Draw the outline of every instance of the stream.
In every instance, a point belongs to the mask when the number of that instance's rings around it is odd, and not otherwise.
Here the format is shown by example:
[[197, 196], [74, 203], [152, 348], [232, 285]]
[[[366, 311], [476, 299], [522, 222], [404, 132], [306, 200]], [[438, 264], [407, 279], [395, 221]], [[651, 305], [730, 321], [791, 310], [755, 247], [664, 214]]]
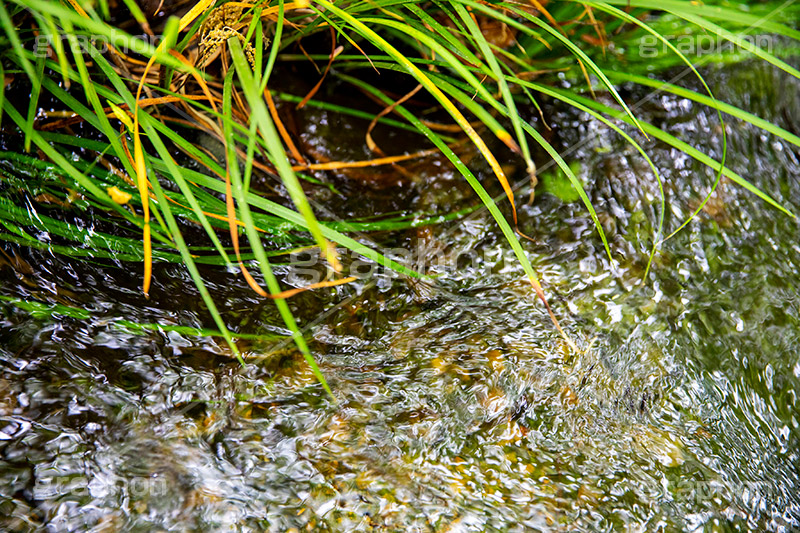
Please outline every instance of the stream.
[[[583, 181], [610, 241], [611, 263], [586, 208], [563, 188], [563, 179], [542, 156], [536, 200], [527, 206], [527, 191], [517, 195], [522, 241], [556, 315], [579, 350], [572, 350], [558, 334], [494, 221], [483, 208], [441, 225], [363, 236], [364, 242], [412, 250], [430, 278], [414, 280], [377, 269], [369, 279], [294, 296], [289, 301], [336, 399], [327, 395], [293, 345], [273, 304], [251, 292], [239, 274], [203, 266], [203, 273], [249, 364], [243, 369], [220, 338], [197, 335], [180, 327], [214, 327], [182, 265], [156, 264], [150, 301], [140, 295], [141, 265], [66, 258], [5, 243], [0, 275], [0, 297], [40, 302], [44, 309], [35, 312], [0, 299], [0, 529], [7, 531], [450, 531], [798, 531], [800, 525], [800, 225], [726, 178], [696, 219], [659, 247], [647, 278], [643, 280], [659, 210], [659, 183], [637, 152], [610, 130], [581, 113], [550, 103], [546, 113], [553, 141]], [[466, 183], [446, 164], [428, 164], [396, 183], [336, 182], [349, 200], [323, 189], [315, 200], [359, 216], [405, 209], [445, 212], [477, 202]], [[726, 115], [728, 166], [788, 209], [800, 214], [799, 148]], [[707, 69], [707, 81], [716, 95], [800, 135], [800, 82], [760, 64]], [[635, 114], [718, 158], [723, 150], [717, 114], [676, 96], [622, 87], [623, 96], [637, 104]], [[642, 143], [661, 173], [667, 202], [666, 229], [671, 233], [695, 210], [714, 182], [715, 172], [652, 138]], [[299, 118], [323, 127], [334, 119], [311, 109]], [[355, 121], [349, 128], [363, 142], [363, 124]], [[276, 268], [284, 282], [293, 274], [290, 266]], [[491, 174], [478, 172], [488, 187]]]

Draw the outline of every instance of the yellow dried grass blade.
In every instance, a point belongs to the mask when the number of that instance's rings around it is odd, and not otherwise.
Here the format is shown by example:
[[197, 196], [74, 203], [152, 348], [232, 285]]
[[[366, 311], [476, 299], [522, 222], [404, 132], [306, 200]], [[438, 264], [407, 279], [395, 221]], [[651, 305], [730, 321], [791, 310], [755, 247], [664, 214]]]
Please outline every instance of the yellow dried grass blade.
[[[143, 236], [144, 260], [144, 277], [142, 289], [145, 296], [149, 296], [152, 274], [152, 256], [149, 214], [149, 206], [148, 183], [139, 127], [139, 102], [146, 78], [155, 61], [157, 55], [164, 50], [167, 41], [163, 40], [159, 45], [154, 55], [150, 57], [140, 79], [137, 89], [133, 113], [134, 119], [132, 135], [134, 142], [134, 163], [136, 174], [136, 181], [139, 191], [143, 208], [144, 231]], [[186, 28], [192, 21], [214, 3], [214, 0], [202, 0], [194, 6], [180, 19], [178, 27], [179, 32]]]
[[108, 101], [113, 116], [119, 120], [128, 130], [133, 130], [133, 125], [130, 115], [118, 106]]
[[88, 17], [88, 15], [86, 11], [82, 8], [76, 0], [68, 0], [68, 2], [80, 15], [84, 17]]
[[149, 291], [151, 283], [152, 273], [152, 254], [149, 215], [149, 203], [148, 184], [144, 157], [140, 135], [138, 129], [138, 118], [135, 118], [133, 135], [134, 141], [134, 163], [137, 176], [136, 181], [142, 203], [144, 224], [143, 236], [144, 258], [144, 276], [142, 290], [146, 297], [149, 297]]

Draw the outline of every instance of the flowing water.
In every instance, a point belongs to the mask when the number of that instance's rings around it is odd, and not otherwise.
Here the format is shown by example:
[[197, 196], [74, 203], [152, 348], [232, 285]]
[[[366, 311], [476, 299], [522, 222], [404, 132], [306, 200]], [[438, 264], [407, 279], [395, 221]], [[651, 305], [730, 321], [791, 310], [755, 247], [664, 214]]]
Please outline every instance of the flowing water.
[[[725, 179], [698, 219], [660, 247], [647, 280], [642, 284], [659, 198], [657, 181], [635, 151], [581, 114], [554, 106], [547, 116], [554, 140], [578, 169], [607, 232], [615, 264], [610, 263], [588, 213], [580, 203], [542, 191], [560, 189], [555, 171], [544, 169], [534, 205], [520, 207], [520, 229], [535, 241], [523, 241], [556, 314], [579, 349], [575, 352], [559, 337], [493, 221], [482, 209], [454, 223], [370, 237], [422, 252], [433, 278], [415, 281], [379, 272], [366, 281], [293, 297], [290, 302], [337, 400], [327, 396], [290, 342], [272, 303], [260, 301], [235, 274], [203, 271], [230, 324], [245, 337], [239, 342], [250, 363], [243, 370], [220, 340], [170, 326], [211, 327], [211, 323], [181, 266], [158, 266], [149, 302], [139, 295], [139, 265], [76, 261], [5, 245], [0, 296], [44, 304], [36, 309], [0, 301], [0, 529], [11, 531], [788, 531], [800, 529], [800, 349], [800, 228], [796, 222]], [[800, 167], [798, 149], [728, 117], [728, 165], [791, 210], [800, 213]], [[798, 135], [800, 84], [768, 69], [752, 65], [707, 72], [718, 97], [737, 103]], [[431, 210], [475, 203], [460, 179], [443, 166], [430, 165], [397, 185], [338, 184], [359, 194], [352, 213], [409, 208]], [[666, 227], [674, 229], [700, 204], [715, 174], [671, 148], [651, 140], [645, 146], [662, 173], [667, 199]], [[719, 156], [722, 146], [716, 114], [663, 93], [641, 103], [637, 115]], [[317, 112], [304, 118], [324, 127], [332, 117]], [[648, 95], [640, 90], [626, 95], [634, 102]], [[135, 324], [162, 324], [162, 329], [135, 328]]]

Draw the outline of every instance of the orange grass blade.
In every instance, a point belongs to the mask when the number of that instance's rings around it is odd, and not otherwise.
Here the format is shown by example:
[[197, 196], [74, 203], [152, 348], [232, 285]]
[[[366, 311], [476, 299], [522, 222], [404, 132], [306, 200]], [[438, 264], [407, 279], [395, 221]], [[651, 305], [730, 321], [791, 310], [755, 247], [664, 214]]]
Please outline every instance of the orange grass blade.
[[284, 125], [280, 119], [273, 99], [269, 89], [265, 89], [264, 96], [270, 113], [279, 133], [292, 156], [298, 163], [305, 164], [305, 160], [296, 147]]
[[192, 76], [198, 84], [215, 112], [217, 111], [215, 100], [211, 93], [207, 83], [203, 79], [197, 71], [192, 68], [193, 66], [185, 56], [174, 50], [170, 50], [169, 54], [175, 57], [189, 68]]
[[[139, 100], [139, 108], [143, 108], [151, 106], [176, 102], [187, 100], [207, 100], [209, 96], [201, 95], [186, 95], [181, 97], [173, 96], [165, 96], [153, 98], [146, 98]], [[40, 131], [51, 131], [59, 129], [79, 123], [85, 120], [82, 116], [77, 115], [44, 124], [37, 129]], [[119, 118], [114, 111], [113, 107], [109, 106], [102, 109], [108, 118]], [[126, 110], [130, 107], [126, 104], [121, 104], [115, 107], [121, 110]], [[214, 100], [219, 100], [212, 97], [212, 107]]]
[[374, 151], [383, 155], [384, 153], [378, 148], [371, 135], [372, 131], [377, 124], [380, 118], [392, 112], [397, 106], [402, 104], [411, 98], [419, 91], [422, 89], [422, 85], [418, 84], [414, 89], [392, 104], [386, 107], [378, 114], [373, 118], [368, 127], [366, 134], [366, 142], [370, 150]]
[[268, 298], [275, 299], [285, 299], [305, 291], [345, 284], [354, 281], [359, 278], [351, 276], [338, 280], [331, 280], [320, 282], [304, 287], [286, 290], [274, 295], [267, 295]]
[[235, 214], [235, 208], [230, 176], [226, 171], [226, 177], [225, 181], [226, 187], [226, 208], [230, 234], [236, 257], [244, 278], [250, 287], [258, 294], [263, 297], [269, 297], [268, 293], [262, 289], [249, 272], [241, 259], [238, 230], [237, 225], [238, 221]]
[[588, 17], [598, 36], [604, 57], [606, 53], [607, 44], [605, 32], [603, 27], [597, 19], [595, 18], [591, 7], [585, 5], [585, 7]]
[[386, 165], [432, 155], [439, 153], [439, 149], [430, 149], [410, 154], [378, 158], [374, 159], [348, 162], [337, 161], [293, 166], [292, 169], [296, 171], [301, 170], [333, 170], [353, 168], [359, 168]]
[[326, 67], [319, 80], [315, 85], [302, 100], [301, 102], [297, 104], [296, 109], [302, 109], [306, 104], [310, 100], [314, 97], [321, 87], [330, 69], [335, 58], [344, 48], [340, 46], [336, 48], [336, 36], [333, 27], [330, 27], [331, 39], [331, 52]]
[[563, 34], [566, 36], [566, 34], [561, 26], [551, 14], [546, 9], [538, 0], [529, 0], [529, 3], [534, 6], [537, 10], [541, 12], [549, 22]]
[[528, 279], [532, 286], [538, 297], [543, 303], [554, 325], [562, 337], [571, 349], [572, 349], [577, 353], [581, 353], [577, 346], [562, 328], [557, 318], [551, 308], [547, 300], [542, 287], [538, 281], [529, 277]]

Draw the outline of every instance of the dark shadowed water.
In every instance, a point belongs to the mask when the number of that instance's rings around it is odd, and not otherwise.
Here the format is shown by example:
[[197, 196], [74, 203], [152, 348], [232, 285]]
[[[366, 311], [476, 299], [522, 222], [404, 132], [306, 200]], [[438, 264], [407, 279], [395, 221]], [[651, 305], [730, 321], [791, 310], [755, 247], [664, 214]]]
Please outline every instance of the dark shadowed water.
[[[567, 159], [578, 168], [608, 233], [615, 264], [611, 266], [585, 207], [542, 191], [558, 189], [556, 173], [543, 167], [535, 204], [520, 208], [520, 228], [537, 242], [523, 241], [557, 315], [580, 351], [571, 350], [557, 334], [493, 221], [482, 210], [454, 223], [375, 238], [424, 252], [435, 278], [414, 281], [378, 273], [372, 280], [294, 297], [291, 302], [337, 401], [327, 396], [290, 342], [272, 303], [260, 301], [236, 276], [208, 270], [204, 272], [233, 329], [251, 335], [239, 342], [250, 363], [242, 370], [222, 341], [171, 330], [170, 326], [212, 326], [181, 266], [158, 267], [150, 302], [139, 296], [140, 264], [120, 269], [4, 246], [0, 314], [0, 530], [18, 531], [797, 531], [800, 525], [800, 225], [726, 179], [699, 218], [659, 248], [650, 276], [641, 284], [658, 214], [658, 184], [635, 150], [579, 113], [555, 108], [548, 118], [560, 149], [578, 145]], [[729, 117], [728, 165], [791, 210], [800, 214], [799, 149]], [[761, 66], [708, 72], [709, 83], [718, 95], [800, 135], [800, 84]], [[664, 180], [668, 203], [667, 228], [676, 229], [708, 192], [715, 173], [661, 143], [644, 141]], [[430, 210], [466, 197], [465, 185], [446, 168], [431, 167], [401, 184], [365, 188], [351, 209], [378, 210], [403, 198], [413, 209]], [[636, 113], [706, 151], [722, 152], [717, 116], [674, 96], [657, 95]], [[22, 309], [19, 300], [46, 304], [41, 310]], [[160, 323], [160, 329], [136, 329], [131, 323]], [[639, 90], [626, 96], [633, 102], [648, 95]]]

